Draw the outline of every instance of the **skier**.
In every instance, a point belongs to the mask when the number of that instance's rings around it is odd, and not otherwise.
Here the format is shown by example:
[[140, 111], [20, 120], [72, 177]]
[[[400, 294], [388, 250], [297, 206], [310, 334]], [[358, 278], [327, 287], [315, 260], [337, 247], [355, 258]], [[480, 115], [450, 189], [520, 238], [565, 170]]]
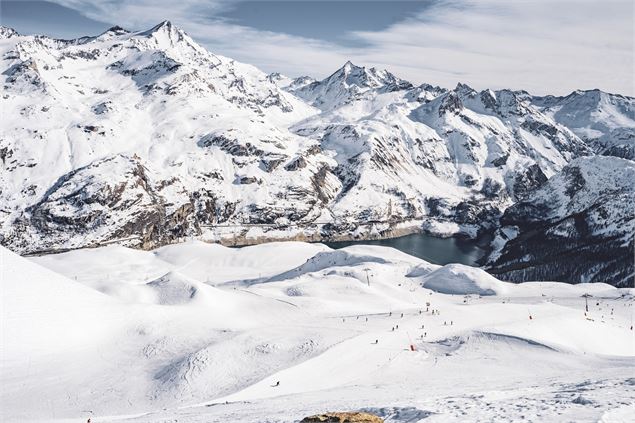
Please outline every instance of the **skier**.
[[275, 385], [273, 386], [276, 387], [280, 386], [280, 381], [277, 381]]
[[396, 329], [400, 328], [398, 327], [400, 326], [396, 325]]
[[402, 319], [404, 317], [404, 313], [402, 311], [401, 316]]

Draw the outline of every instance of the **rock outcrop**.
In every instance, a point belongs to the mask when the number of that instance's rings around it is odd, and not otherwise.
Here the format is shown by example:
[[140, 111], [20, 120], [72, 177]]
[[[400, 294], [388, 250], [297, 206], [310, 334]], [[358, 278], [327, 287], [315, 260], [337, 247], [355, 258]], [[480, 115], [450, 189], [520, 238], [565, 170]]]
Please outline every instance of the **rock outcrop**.
[[330, 412], [326, 413], [307, 417], [301, 420], [301, 423], [382, 423], [385, 421], [377, 416], [369, 413], [361, 412]]

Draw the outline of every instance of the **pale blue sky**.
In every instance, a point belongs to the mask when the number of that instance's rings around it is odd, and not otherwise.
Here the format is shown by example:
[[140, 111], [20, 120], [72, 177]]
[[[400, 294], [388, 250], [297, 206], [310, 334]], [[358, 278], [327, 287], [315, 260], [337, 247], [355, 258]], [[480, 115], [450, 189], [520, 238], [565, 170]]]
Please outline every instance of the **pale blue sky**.
[[389, 1], [313, 1], [309, 0], [292, 2], [288, 1], [243, 1], [235, 3], [231, 8], [219, 15], [230, 22], [268, 31], [280, 32], [292, 35], [343, 43], [357, 43], [361, 41], [347, 36], [350, 31], [378, 31], [386, 28], [393, 24], [415, 16], [433, 4], [434, 0], [402, 1], [397, 0]]
[[23, 33], [38, 33], [64, 38], [96, 34], [115, 24], [134, 30], [146, 29], [165, 19], [172, 21], [213, 52], [255, 65], [267, 72], [278, 71], [292, 76], [307, 75], [324, 77], [350, 59], [355, 63], [385, 68], [415, 83], [426, 82], [448, 87], [464, 82], [476, 88], [503, 88], [524, 89], [537, 94], [565, 94], [575, 89], [600, 88], [607, 91], [635, 95], [633, 60], [633, 2], [629, 0], [413, 0], [406, 1], [364, 0], [317, 1], [313, 0], [274, 1], [268, 0], [97, 0], [5, 1], [0, 2], [0, 22]]
[[97, 21], [86, 17], [77, 11], [51, 2], [41, 1], [22, 1], [0, 1], [1, 21], [3, 25], [12, 27], [22, 34], [43, 34], [58, 38], [76, 38], [83, 35], [93, 35], [109, 28], [112, 24]]

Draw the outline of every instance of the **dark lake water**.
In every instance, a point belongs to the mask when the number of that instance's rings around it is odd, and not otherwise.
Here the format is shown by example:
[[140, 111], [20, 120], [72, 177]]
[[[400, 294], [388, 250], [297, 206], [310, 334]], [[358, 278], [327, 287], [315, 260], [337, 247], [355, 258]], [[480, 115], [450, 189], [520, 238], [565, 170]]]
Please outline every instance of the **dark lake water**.
[[360, 244], [385, 246], [392, 247], [410, 255], [418, 257], [432, 263], [442, 265], [450, 263], [460, 263], [468, 265], [476, 265], [476, 261], [482, 257], [486, 252], [478, 246], [476, 240], [468, 240], [456, 238], [440, 238], [422, 234], [412, 234], [403, 237], [380, 240], [350, 241], [327, 242], [324, 244], [332, 248], [337, 249], [353, 245], [360, 245]]

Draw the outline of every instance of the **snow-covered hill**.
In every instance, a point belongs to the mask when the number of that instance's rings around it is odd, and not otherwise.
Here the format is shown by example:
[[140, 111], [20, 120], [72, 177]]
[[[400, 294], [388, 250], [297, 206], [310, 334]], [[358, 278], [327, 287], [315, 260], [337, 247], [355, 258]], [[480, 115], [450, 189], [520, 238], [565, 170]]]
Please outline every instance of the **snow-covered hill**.
[[[25, 259], [0, 246], [0, 387], [0, 421], [11, 422], [129, 421], [134, 422], [296, 422], [305, 416], [328, 410], [370, 410], [391, 422], [446, 421], [626, 421], [635, 400], [632, 373], [635, 357], [635, 341], [632, 328], [633, 289], [618, 289], [602, 283], [573, 285], [535, 282], [516, 284], [503, 282], [478, 269], [460, 265], [436, 266], [387, 247], [358, 246], [333, 251], [321, 244], [271, 243], [237, 249], [199, 242], [188, 242], [146, 251], [110, 246]], [[586, 314], [584, 293], [591, 296]]]
[[[350, 62], [320, 82], [307, 77], [292, 79], [279, 74], [266, 75], [253, 67], [209, 52], [168, 21], [149, 30], [131, 33], [117, 26], [97, 36], [60, 41], [40, 36], [22, 36], [7, 27], [0, 30], [3, 117], [0, 132], [0, 241], [15, 251], [29, 253], [93, 246], [115, 241], [125, 245], [148, 249], [190, 237], [239, 245], [279, 239], [318, 240], [393, 236], [422, 230], [443, 236], [460, 235], [474, 237], [497, 230], [505, 209], [526, 199], [575, 159], [600, 154], [633, 159], [633, 98], [593, 91], [574, 93], [567, 97], [534, 97], [523, 91], [477, 91], [462, 83], [451, 89], [409, 83], [384, 70], [356, 66]], [[597, 220], [599, 232], [614, 222]]]

